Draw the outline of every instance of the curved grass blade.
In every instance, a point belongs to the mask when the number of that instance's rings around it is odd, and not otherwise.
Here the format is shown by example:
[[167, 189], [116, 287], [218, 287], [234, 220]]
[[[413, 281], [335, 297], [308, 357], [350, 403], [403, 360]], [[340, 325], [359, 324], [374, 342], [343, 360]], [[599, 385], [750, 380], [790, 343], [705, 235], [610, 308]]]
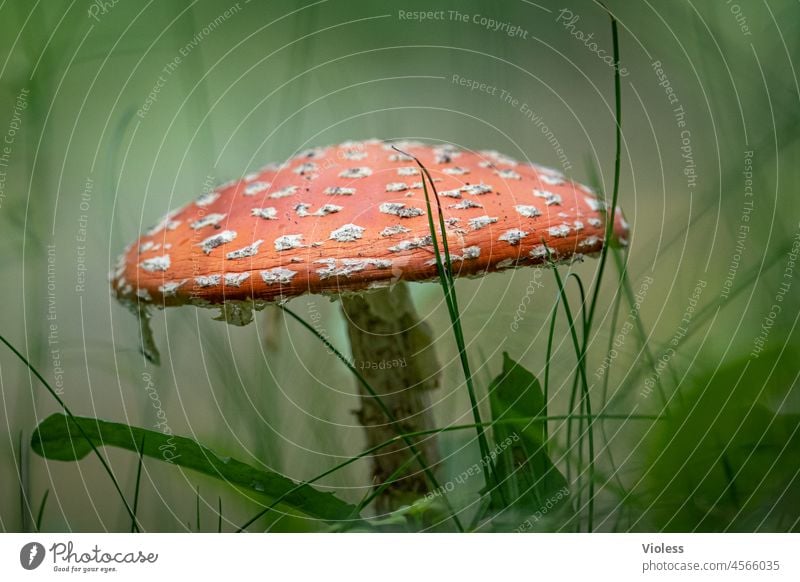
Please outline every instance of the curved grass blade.
[[138, 449], [139, 457], [137, 465], [137, 470], [133, 506], [133, 510], [134, 516], [131, 522], [131, 533], [139, 532], [140, 528], [136, 517], [137, 513], [141, 481], [141, 476], [143, 465], [143, 453], [146, 435], [142, 435], [142, 440]]
[[49, 494], [49, 489], [47, 489], [44, 494], [41, 502], [37, 516], [36, 523], [36, 532], [41, 532], [41, 525], [43, 518], [44, 513]]
[[[549, 383], [554, 333], [558, 310], [558, 301], [557, 301], [553, 308], [548, 336], [545, 367], [544, 376], [544, 385], [543, 390], [545, 406], [543, 413], [547, 417], [548, 410], [547, 408], [549, 400]], [[548, 423], [545, 421], [545, 440], [547, 441], [549, 432]]]
[[17, 474], [19, 489], [20, 511], [20, 527], [23, 532], [28, 531], [28, 524], [33, 519], [32, 512], [28, 497], [28, 481], [26, 477], [25, 465], [24, 444], [23, 431], [20, 430], [18, 436]]
[[[489, 447], [483, 426], [468, 359], [452, 272], [452, 265], [447, 238], [445, 222], [438, 194], [433, 180], [429, 172], [419, 159], [393, 146], [396, 151], [414, 159], [420, 169], [429, 226], [437, 267], [458, 349], [476, 428], [477, 438], [482, 457], [481, 461], [486, 475], [490, 475], [499, 494], [503, 498], [503, 492], [493, 466], [489, 459]], [[444, 263], [439, 249], [438, 240], [433, 220], [433, 213], [426, 183], [430, 184], [437, 207], [437, 213], [444, 254]], [[487, 479], [485, 483], [488, 489], [489, 484]]]
[[400, 478], [408, 467], [416, 460], [414, 456], [411, 456], [405, 461], [378, 487], [367, 495], [359, 504], [357, 509], [360, 513], [365, 508], [391, 485], [394, 480]]
[[199, 485], [196, 485], [196, 492], [195, 490], [196, 497], [196, 502], [195, 506], [196, 512], [196, 530], [199, 534], [201, 528], [200, 513], [200, 502]]
[[[69, 418], [76, 418], [66, 404], [38, 371], [4, 336], [0, 335], [0, 342], [4, 343], [25, 365], [36, 377], [61, 407]], [[124, 495], [118, 482], [106, 460], [93, 443], [82, 427], [79, 424], [77, 427], [86, 444], [89, 446], [91, 451], [95, 453], [104, 469], [109, 476], [130, 518], [135, 519], [134, 514]]]
[[611, 20], [613, 57], [615, 65], [614, 70], [615, 105], [615, 154], [614, 177], [611, 206], [606, 205], [605, 243], [602, 247], [597, 277], [587, 318], [588, 326], [592, 324], [597, 304], [609, 248], [613, 235], [619, 191], [621, 160], [621, 130], [622, 116], [621, 93], [621, 81], [619, 67], [620, 58], [618, 28], [616, 19], [610, 11], [603, 5], [608, 13]]

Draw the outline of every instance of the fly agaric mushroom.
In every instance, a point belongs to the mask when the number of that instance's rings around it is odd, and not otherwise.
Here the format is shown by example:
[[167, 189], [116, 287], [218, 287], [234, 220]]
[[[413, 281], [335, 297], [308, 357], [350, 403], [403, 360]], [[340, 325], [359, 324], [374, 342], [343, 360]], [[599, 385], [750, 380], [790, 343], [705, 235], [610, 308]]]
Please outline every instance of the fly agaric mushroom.
[[[354, 358], [364, 376], [406, 432], [423, 431], [434, 427], [427, 391], [438, 386], [439, 369], [428, 326], [418, 318], [404, 281], [427, 281], [438, 277], [418, 160], [427, 168], [435, 184], [444, 217], [455, 276], [475, 276], [510, 268], [546, 264], [549, 251], [553, 260], [566, 261], [599, 252], [604, 245], [606, 209], [591, 189], [568, 179], [556, 170], [517, 161], [493, 151], [469, 152], [449, 145], [431, 146], [416, 142], [386, 142], [371, 140], [309, 150], [280, 165], [270, 165], [255, 173], [202, 194], [197, 200], [171, 213], [126, 250], [112, 275], [113, 293], [141, 317], [145, 352], [158, 359], [148, 332], [149, 307], [185, 305], [221, 308], [220, 319], [239, 326], [251, 322], [253, 311], [309, 292], [340, 295]], [[382, 409], [359, 385], [363, 399], [358, 418], [366, 430], [369, 447], [397, 436]], [[411, 466], [378, 500], [378, 509], [390, 509], [429, 488], [424, 475]], [[402, 442], [373, 456], [372, 477], [376, 484], [383, 483], [408, 461], [411, 453]], [[431, 436], [416, 443], [429, 466], [437, 462], [435, 440]], [[613, 231], [615, 241], [625, 245], [629, 229], [618, 208]]]

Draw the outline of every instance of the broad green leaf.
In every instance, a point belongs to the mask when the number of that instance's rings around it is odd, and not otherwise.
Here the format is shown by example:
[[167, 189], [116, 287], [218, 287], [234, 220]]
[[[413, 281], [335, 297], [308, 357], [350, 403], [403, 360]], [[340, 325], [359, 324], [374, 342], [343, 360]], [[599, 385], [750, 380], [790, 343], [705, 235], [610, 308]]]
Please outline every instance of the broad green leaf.
[[[112, 446], [139, 453], [139, 445], [144, 441], [143, 455], [193, 470], [274, 499], [286, 494], [299, 485], [286, 477], [274, 472], [258, 469], [228, 457], [222, 457], [192, 440], [184, 437], [166, 435], [162, 433], [118, 423], [102, 421], [94, 418], [74, 417], [76, 421], [96, 446]], [[41, 456], [50, 460], [75, 461], [82, 459], [91, 452], [91, 447], [68, 417], [62, 414], [54, 414], [42, 422], [33, 434], [31, 443], [34, 451]], [[312, 517], [328, 521], [351, 519], [356, 516], [355, 507], [337, 498], [332, 493], [320, 492], [307, 484], [288, 495], [281, 503], [287, 507]]]
[[503, 420], [507, 421], [493, 425], [497, 474], [501, 480], [506, 503], [513, 509], [512, 513], [534, 514], [543, 512], [548, 513], [569, 495], [566, 480], [549, 458], [545, 441], [545, 425], [543, 420], [523, 420], [508, 422], [512, 419], [521, 419], [543, 416], [545, 412], [545, 401], [540, 384], [535, 376], [504, 353], [503, 358], [503, 371], [491, 383], [489, 389], [493, 421]]

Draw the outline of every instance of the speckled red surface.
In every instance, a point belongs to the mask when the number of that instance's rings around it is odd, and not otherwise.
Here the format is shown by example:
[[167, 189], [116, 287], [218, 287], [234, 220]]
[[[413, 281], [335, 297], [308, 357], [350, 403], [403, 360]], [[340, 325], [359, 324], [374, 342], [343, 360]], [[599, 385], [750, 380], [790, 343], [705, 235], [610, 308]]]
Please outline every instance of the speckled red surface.
[[[308, 293], [332, 292], [382, 286], [399, 279], [415, 281], [437, 277], [420, 174], [416, 164], [381, 141], [373, 140], [315, 149], [204, 194], [195, 201], [175, 211], [131, 245], [121, 257], [111, 283], [119, 299], [169, 305], [198, 300], [215, 304], [232, 299], [257, 298], [270, 301]], [[598, 252], [603, 246], [605, 212], [592, 191], [553, 170], [515, 161], [493, 151], [467, 152], [448, 146], [434, 146], [405, 142], [394, 145], [420, 159], [435, 180], [447, 227], [447, 235], [456, 275], [471, 275], [546, 262], [543, 240], [557, 260]], [[621, 212], [617, 210], [614, 233], [617, 241], [625, 244], [629, 231]]]

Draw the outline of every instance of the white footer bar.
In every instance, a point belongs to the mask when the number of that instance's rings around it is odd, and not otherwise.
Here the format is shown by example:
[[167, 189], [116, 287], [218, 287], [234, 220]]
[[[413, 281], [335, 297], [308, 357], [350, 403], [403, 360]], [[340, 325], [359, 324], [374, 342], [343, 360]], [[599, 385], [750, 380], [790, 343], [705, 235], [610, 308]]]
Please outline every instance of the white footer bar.
[[756, 581], [800, 580], [800, 536], [789, 534], [328, 534], [0, 534], [0, 580], [166, 580], [170, 576], [202, 575], [204, 581], [216, 577], [269, 580], [404, 582], [413, 579], [426, 580], [488, 581], [500, 578], [534, 580], [549, 576], [563, 580], [576, 580], [579, 575], [618, 581], [635, 580], [749, 580]]

